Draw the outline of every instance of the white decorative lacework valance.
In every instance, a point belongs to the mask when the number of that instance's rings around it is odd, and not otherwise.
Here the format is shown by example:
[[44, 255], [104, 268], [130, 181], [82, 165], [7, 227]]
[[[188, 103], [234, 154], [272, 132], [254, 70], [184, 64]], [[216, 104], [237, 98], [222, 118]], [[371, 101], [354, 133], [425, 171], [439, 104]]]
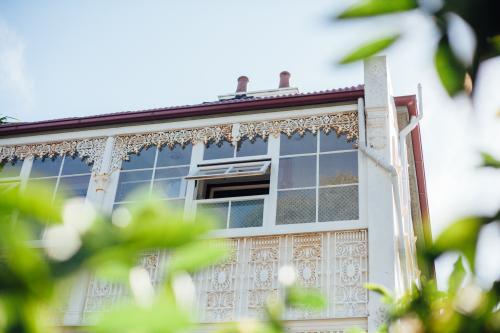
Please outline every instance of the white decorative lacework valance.
[[218, 143], [223, 140], [231, 142], [232, 138], [232, 125], [220, 125], [216, 126], [189, 129], [173, 130], [159, 132], [139, 134], [125, 135], [116, 137], [113, 152], [111, 170], [119, 169], [122, 160], [128, 160], [131, 153], [137, 153], [145, 147], [154, 146], [158, 147], [167, 146], [171, 148], [178, 144], [183, 146], [187, 144], [195, 144], [201, 142], [205, 143], [212, 142]]
[[144, 148], [152, 146], [160, 147], [165, 146], [172, 148], [178, 144], [182, 145], [213, 142], [217, 143], [223, 140], [233, 143], [243, 139], [253, 139], [258, 136], [266, 138], [270, 135], [278, 136], [282, 133], [289, 135], [296, 133], [303, 135], [306, 131], [315, 133], [321, 130], [328, 134], [332, 130], [338, 135], [345, 135], [356, 147], [358, 136], [358, 117], [357, 112], [341, 112], [326, 115], [265, 121], [240, 123], [238, 137], [232, 137], [232, 125], [222, 125], [199, 128], [186, 129], [127, 135], [119, 135], [116, 139], [113, 151], [111, 170], [115, 170], [120, 168], [121, 161], [128, 160], [130, 154], [137, 154]]
[[357, 112], [344, 112], [340, 113], [335, 113], [327, 115], [315, 116], [287, 119], [255, 122], [241, 123], [237, 140], [245, 138], [252, 139], [258, 136], [265, 138], [271, 135], [277, 137], [282, 133], [290, 136], [296, 133], [302, 135], [307, 131], [314, 133], [323, 130], [326, 134], [331, 131], [335, 131], [337, 135], [345, 135], [349, 141], [357, 142], [359, 129], [358, 126], [358, 116]]
[[31, 144], [0, 146], [0, 162], [11, 161], [18, 159], [23, 160], [26, 158], [37, 158], [49, 157], [51, 158], [57, 155], [63, 156], [68, 155], [72, 156], [76, 154], [88, 164], [93, 164], [93, 171], [99, 171], [104, 150], [106, 138], [98, 138], [78, 139], [53, 142]]

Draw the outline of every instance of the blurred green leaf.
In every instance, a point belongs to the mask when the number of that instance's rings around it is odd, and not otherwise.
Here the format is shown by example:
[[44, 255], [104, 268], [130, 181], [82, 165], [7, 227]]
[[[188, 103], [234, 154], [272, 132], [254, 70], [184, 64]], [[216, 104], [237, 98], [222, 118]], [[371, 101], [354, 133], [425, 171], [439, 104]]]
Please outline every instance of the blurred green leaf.
[[400, 12], [407, 11], [417, 8], [417, 2], [414, 0], [364, 0], [366, 1], [361, 1], [351, 6], [347, 9], [336, 17], [340, 19], [345, 19], [366, 17]]
[[218, 244], [216, 246], [212, 243], [208, 241], [200, 241], [198, 242], [189, 244], [176, 249], [175, 251], [171, 253], [170, 259], [168, 263], [168, 274], [173, 274], [180, 271], [183, 271], [191, 273], [199, 270], [219, 262], [224, 259], [228, 252], [227, 248]]
[[322, 294], [318, 290], [312, 289], [306, 289], [298, 287], [292, 287], [288, 289], [286, 301], [287, 305], [296, 308], [320, 310], [326, 306], [326, 302]]
[[464, 84], [466, 72], [465, 67], [458, 59], [453, 52], [446, 36], [439, 41], [439, 43], [435, 55], [435, 66], [441, 81], [446, 90], [451, 97], [464, 90]]
[[21, 217], [31, 218], [35, 222], [40, 224], [55, 223], [61, 223], [62, 198], [56, 197], [53, 201], [53, 190], [43, 184], [28, 184], [27, 189], [23, 190], [18, 187], [14, 188], [7, 193], [2, 193], [2, 198], [0, 201], [0, 212], [2, 213], [2, 217], [5, 217], [4, 212], [16, 212]]
[[490, 154], [485, 152], [481, 152], [482, 162], [483, 162], [482, 166], [485, 167], [500, 168], [500, 160], [498, 160]]
[[371, 283], [367, 283], [363, 286], [368, 290], [374, 292], [382, 296], [382, 301], [387, 304], [391, 304], [394, 300], [393, 297], [389, 291], [383, 286], [377, 284]]
[[400, 34], [397, 34], [389, 36], [373, 41], [369, 42], [360, 46], [354, 51], [342, 58], [340, 61], [341, 64], [345, 64], [353, 62], [367, 58], [387, 48], [400, 38]]
[[455, 263], [453, 269], [453, 270], [448, 280], [448, 291], [451, 295], [455, 294], [462, 284], [464, 277], [465, 279], [466, 272], [463, 265], [462, 261], [462, 257], [459, 257]]
[[385, 324], [380, 325], [377, 330], [376, 333], [388, 333], [389, 331], [387, 324], [383, 323]]
[[190, 314], [179, 309], [176, 304], [163, 297], [158, 297], [156, 302], [149, 307], [144, 307], [131, 303], [125, 303], [110, 311], [102, 314], [93, 328], [93, 332], [108, 333], [114, 333], [118, 332], [127, 333], [153, 333], [188, 332], [193, 325]]
[[480, 229], [482, 225], [486, 222], [484, 218], [471, 216], [473, 217], [469, 217], [463, 218], [453, 223], [449, 226], [439, 235], [434, 244], [432, 250], [435, 256], [437, 256], [448, 251], [459, 251], [465, 256], [469, 263], [473, 272], [475, 269], [475, 259], [476, 247]]

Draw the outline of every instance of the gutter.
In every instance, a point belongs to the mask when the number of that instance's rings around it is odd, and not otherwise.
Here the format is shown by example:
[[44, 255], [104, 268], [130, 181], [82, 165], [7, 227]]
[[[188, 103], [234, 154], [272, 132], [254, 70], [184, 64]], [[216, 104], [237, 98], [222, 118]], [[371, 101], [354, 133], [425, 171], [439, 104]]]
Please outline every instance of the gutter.
[[355, 101], [360, 97], [364, 97], [364, 90], [362, 86], [350, 89], [315, 93], [273, 97], [259, 98], [213, 102], [194, 105], [172, 107], [139, 111], [123, 112], [83, 117], [59, 119], [24, 123], [13, 123], [0, 126], [0, 137], [11, 136], [22, 134], [85, 128], [112, 125], [123, 125], [131, 123], [155, 122], [161, 120], [180, 118], [232, 113], [239, 112], [282, 108], [343, 102]]

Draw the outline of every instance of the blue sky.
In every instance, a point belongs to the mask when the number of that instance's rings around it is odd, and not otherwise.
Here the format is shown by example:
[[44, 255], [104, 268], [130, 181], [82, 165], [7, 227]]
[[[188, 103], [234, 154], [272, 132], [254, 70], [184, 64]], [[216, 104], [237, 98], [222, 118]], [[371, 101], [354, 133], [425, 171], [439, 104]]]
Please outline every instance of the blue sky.
[[[433, 67], [432, 48], [436, 40], [435, 31], [427, 18], [417, 14], [405, 15], [394, 21], [381, 18], [362, 23], [332, 23], [328, 18], [352, 1], [295, 1], [291, 0], [217, 1], [97, 1], [27, 1], [1, 0], [0, 5], [0, 114], [6, 114], [23, 121], [68, 117], [196, 103], [215, 100], [219, 94], [234, 92], [238, 75], [246, 75], [250, 78], [249, 89], [256, 90], [277, 87], [279, 71], [287, 70], [292, 73], [291, 83], [304, 92], [356, 85], [363, 82], [362, 64], [339, 67], [334, 62], [358, 43], [397, 29], [405, 31], [405, 39], [386, 52], [392, 73], [392, 81], [395, 95], [414, 94], [418, 82], [423, 84], [425, 112], [422, 130], [431, 215], [434, 234], [455, 218], [470, 213], [489, 213], [498, 208], [500, 193], [500, 176], [489, 171], [477, 171], [478, 150], [487, 150], [500, 156], [500, 119], [493, 117], [500, 108], [500, 60], [492, 61], [484, 68], [475, 112], [471, 112], [471, 105], [463, 98], [449, 99], [439, 84]], [[487, 282], [500, 272], [499, 262], [484, 260], [482, 275]], [[459, 26], [457, 35], [462, 52], [466, 57], [469, 45], [467, 31]], [[487, 238], [487, 251], [500, 252], [498, 232]], [[446, 273], [451, 267], [445, 259], [437, 270]]]

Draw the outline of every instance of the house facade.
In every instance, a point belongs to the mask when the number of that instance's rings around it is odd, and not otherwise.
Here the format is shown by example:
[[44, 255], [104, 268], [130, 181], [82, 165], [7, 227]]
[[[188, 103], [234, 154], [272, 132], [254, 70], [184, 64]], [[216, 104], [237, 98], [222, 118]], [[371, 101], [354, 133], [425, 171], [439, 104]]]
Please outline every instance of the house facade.
[[[236, 93], [219, 96], [219, 101], [187, 106], [27, 123], [16, 123], [0, 126], [0, 160], [3, 164], [0, 179], [0, 186], [25, 186], [29, 182], [43, 181], [52, 185], [55, 193], [65, 188], [73, 195], [84, 197], [102, 210], [109, 213], [132, 200], [128, 195], [141, 186], [157, 194], [168, 204], [184, 209], [186, 216], [202, 211], [216, 216], [219, 226], [213, 237], [230, 246], [231, 256], [222, 264], [213, 266], [194, 277], [197, 293], [197, 314], [207, 332], [214, 324], [233, 321], [246, 317], [260, 317], [267, 296], [281, 294], [282, 288], [278, 282], [278, 269], [285, 265], [293, 265], [300, 285], [321, 290], [329, 303], [322, 312], [290, 311], [285, 318], [292, 332], [342, 332], [349, 327], [358, 326], [374, 331], [382, 319], [382, 306], [377, 296], [368, 293], [363, 286], [366, 282], [380, 283], [400, 293], [416, 282], [420, 272], [416, 262], [416, 251], [430, 239], [425, 179], [418, 122], [420, 118], [416, 96], [392, 96], [386, 58], [376, 57], [364, 62], [364, 85], [305, 94], [289, 86], [290, 73], [282, 71], [278, 88], [264, 91], [247, 91], [248, 78], [240, 76]], [[65, 311], [63, 325], [69, 327], [88, 325], [88, 318], [109, 306], [124, 294], [119, 286], [83, 274], [73, 289]], [[141, 256], [141, 263], [149, 273], [153, 283], [160, 280], [164, 253], [152, 251]]]

